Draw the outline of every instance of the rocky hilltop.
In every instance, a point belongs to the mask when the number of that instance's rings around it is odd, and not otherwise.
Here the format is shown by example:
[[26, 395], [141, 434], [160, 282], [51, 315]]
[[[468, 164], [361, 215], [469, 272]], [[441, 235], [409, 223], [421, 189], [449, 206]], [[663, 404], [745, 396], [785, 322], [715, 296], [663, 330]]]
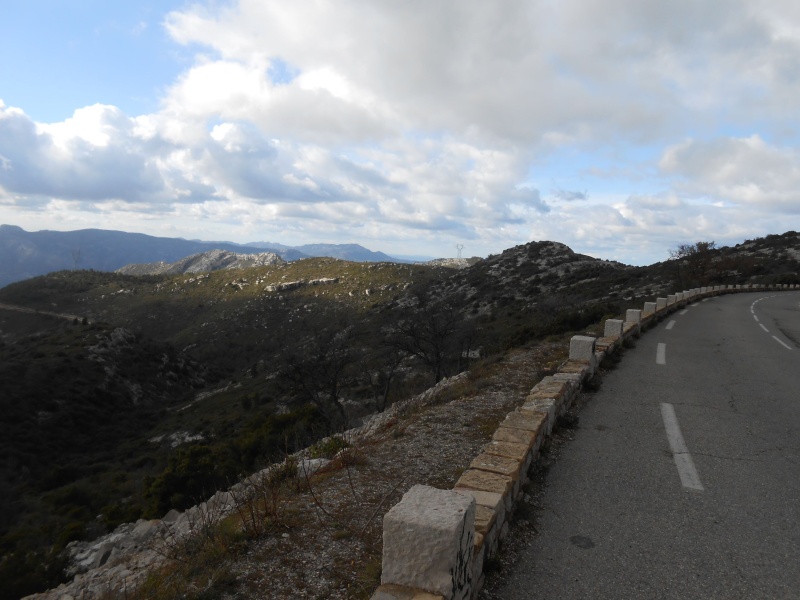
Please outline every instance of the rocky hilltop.
[[473, 257], [471, 258], [442, 258], [429, 261], [423, 264], [431, 266], [438, 266], [456, 269], [463, 269], [471, 266], [482, 260], [480, 257]]
[[281, 257], [272, 252], [266, 252], [254, 254], [244, 254], [218, 249], [195, 254], [172, 263], [167, 263], [162, 261], [151, 263], [126, 265], [116, 270], [117, 273], [129, 275], [169, 275], [204, 272], [231, 269], [239, 269], [280, 264], [285, 262]]

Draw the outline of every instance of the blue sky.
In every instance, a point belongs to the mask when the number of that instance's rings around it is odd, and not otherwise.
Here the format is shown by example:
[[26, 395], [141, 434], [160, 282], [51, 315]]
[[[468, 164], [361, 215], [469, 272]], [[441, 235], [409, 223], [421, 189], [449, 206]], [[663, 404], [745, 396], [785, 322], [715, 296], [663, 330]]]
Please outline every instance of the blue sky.
[[23, 2], [6, 2], [0, 21], [0, 66], [2, 97], [7, 105], [22, 107], [34, 120], [46, 122], [60, 121], [70, 117], [75, 109], [97, 103], [115, 105], [131, 116], [157, 111], [162, 93], [192, 61], [192, 54], [171, 41], [161, 24], [166, 12], [182, 7], [183, 3], [159, 1], [111, 2], [104, 0], [27, 0]]
[[793, 1], [677, 0], [668, 4], [651, 0], [511, 0], [501, 3], [465, 0], [430, 3], [367, 3], [360, 0], [235, 0], [210, 2], [32, 0], [4, 5], [0, 22], [0, 221], [30, 229], [110, 228], [159, 235], [243, 242], [269, 240], [286, 244], [355, 242], [386, 253], [452, 256], [461, 243], [465, 254], [484, 256], [530, 240], [552, 239], [595, 256], [639, 265], [662, 260], [680, 243], [711, 239], [722, 245], [800, 227], [800, 86], [800, 10]]

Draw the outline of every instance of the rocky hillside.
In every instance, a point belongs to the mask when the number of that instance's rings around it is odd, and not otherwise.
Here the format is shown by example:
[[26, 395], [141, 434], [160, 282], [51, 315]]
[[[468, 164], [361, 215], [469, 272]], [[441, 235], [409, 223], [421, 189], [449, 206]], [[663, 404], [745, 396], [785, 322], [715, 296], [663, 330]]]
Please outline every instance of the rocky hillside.
[[172, 263], [159, 262], [153, 263], [126, 265], [116, 270], [117, 273], [129, 275], [170, 275], [190, 273], [198, 273], [221, 270], [242, 269], [284, 263], [283, 258], [272, 252], [268, 252], [253, 254], [244, 254], [217, 249], [192, 255]]
[[468, 259], [462, 258], [445, 258], [428, 261], [424, 264], [431, 266], [438, 266], [459, 269], [463, 269], [473, 265], [480, 261], [481, 257], [473, 257]]
[[[366, 414], [381, 410], [471, 366], [478, 357], [500, 356], [509, 349], [537, 343], [548, 336], [580, 331], [604, 318], [676, 289], [726, 283], [800, 283], [800, 238], [792, 232], [725, 248], [712, 248], [649, 267], [633, 267], [582, 255], [557, 242], [530, 242], [456, 270], [442, 266], [347, 262], [326, 257], [211, 271], [137, 276], [84, 270], [61, 271], [0, 288], [0, 319], [0, 393], [12, 418], [0, 439], [8, 467], [0, 471], [0, 550], [0, 589], [34, 591], [32, 578], [49, 584], [60, 577], [59, 550], [72, 539], [92, 539], [123, 521], [162, 516], [172, 508], [183, 509], [219, 487], [327, 434], [355, 424]], [[44, 311], [78, 316], [73, 321], [46, 316]]]

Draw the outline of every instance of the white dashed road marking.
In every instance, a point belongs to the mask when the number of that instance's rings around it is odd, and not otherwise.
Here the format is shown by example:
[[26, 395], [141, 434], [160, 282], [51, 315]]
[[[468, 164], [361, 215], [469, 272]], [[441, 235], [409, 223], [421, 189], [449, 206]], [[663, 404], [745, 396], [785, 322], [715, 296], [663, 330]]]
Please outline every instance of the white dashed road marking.
[[667, 330], [671, 330], [674, 326], [676, 322], [674, 321], [676, 320], [672, 320], [670, 321], [669, 321], [665, 328]]
[[657, 348], [656, 360], [656, 364], [661, 365], [666, 365], [666, 343], [658, 343]]
[[[756, 321], [765, 332], [770, 333], [769, 329], [763, 324], [760, 321], [754, 310], [757, 303], [761, 301], [766, 299], [776, 297], [774, 296], [770, 296], [766, 297], [760, 298], [756, 300], [751, 304], [750, 311], [753, 315], [754, 320]], [[793, 350], [793, 348], [777, 337], [773, 335], [772, 338], [780, 344], [785, 348], [789, 350]]]
[[700, 491], [704, 490], [699, 478], [698, 474], [681, 432], [674, 409], [673, 405], [668, 403], [662, 403], [661, 406], [662, 420], [663, 419], [668, 440], [679, 475], [683, 487]]
[[790, 350], [794, 349], [788, 345], [784, 342], [775, 336], [772, 336], [776, 341], [787, 349]]

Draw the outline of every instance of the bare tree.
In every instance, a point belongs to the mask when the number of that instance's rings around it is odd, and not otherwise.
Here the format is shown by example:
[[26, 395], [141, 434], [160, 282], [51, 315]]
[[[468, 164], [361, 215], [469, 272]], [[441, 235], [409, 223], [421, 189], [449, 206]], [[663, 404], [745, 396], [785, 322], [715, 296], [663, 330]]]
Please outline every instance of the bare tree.
[[706, 285], [711, 278], [713, 269], [713, 260], [717, 252], [715, 241], [699, 241], [694, 244], [681, 244], [675, 249], [670, 251], [670, 259], [676, 263], [678, 284], [684, 287], [690, 287], [696, 285]]
[[283, 355], [283, 363], [281, 371], [285, 379], [306, 399], [315, 405], [332, 430], [340, 429], [346, 426], [348, 421], [341, 396], [341, 391], [347, 383], [348, 370], [355, 360], [350, 344], [353, 327], [341, 322], [338, 327], [324, 328], [305, 323], [301, 329], [305, 334], [302, 341], [292, 348], [287, 348]]
[[404, 360], [408, 357], [408, 353], [387, 340], [382, 348], [362, 356], [361, 363], [361, 369], [363, 377], [372, 391], [375, 406], [377, 410], [383, 412], [387, 407], [391, 386], [398, 369]]
[[389, 338], [391, 345], [408, 354], [415, 357], [425, 365], [434, 376], [434, 384], [449, 375], [454, 362], [458, 368], [463, 352], [462, 341], [459, 336], [462, 322], [461, 316], [452, 305], [432, 301], [420, 296], [417, 308], [402, 318], [391, 328]]

